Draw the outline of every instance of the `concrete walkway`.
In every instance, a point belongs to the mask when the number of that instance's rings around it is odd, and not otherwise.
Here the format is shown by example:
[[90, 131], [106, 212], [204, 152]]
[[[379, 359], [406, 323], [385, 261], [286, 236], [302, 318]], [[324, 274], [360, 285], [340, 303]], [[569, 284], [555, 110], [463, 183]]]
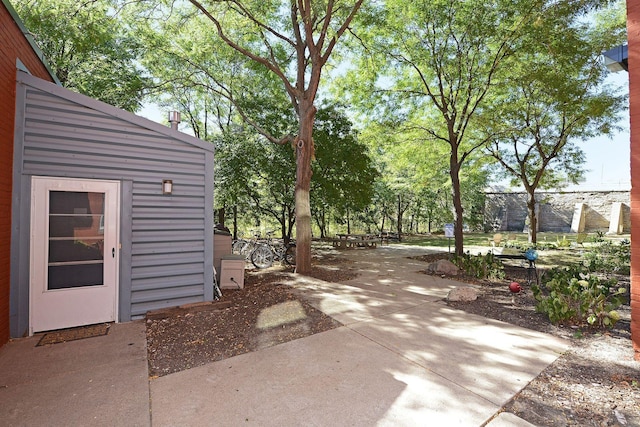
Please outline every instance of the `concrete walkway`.
[[341, 328], [148, 381], [143, 322], [114, 325], [108, 336], [37, 348], [35, 338], [15, 340], [0, 349], [0, 425], [223, 426], [251, 425], [260, 426], [530, 426], [513, 414], [498, 414], [499, 408], [566, 350], [568, 344], [554, 337], [452, 309], [442, 302], [448, 291], [461, 283], [419, 273], [426, 264], [406, 258], [425, 250], [394, 245], [365, 250], [343, 251], [363, 271], [359, 278], [340, 284], [292, 276], [290, 284], [306, 295], [316, 307], [345, 324]]
[[64, 343], [37, 347], [40, 336], [14, 340], [0, 348], [0, 426], [146, 426], [150, 424], [149, 386], [146, 353], [145, 324], [141, 321], [113, 325], [108, 335]]

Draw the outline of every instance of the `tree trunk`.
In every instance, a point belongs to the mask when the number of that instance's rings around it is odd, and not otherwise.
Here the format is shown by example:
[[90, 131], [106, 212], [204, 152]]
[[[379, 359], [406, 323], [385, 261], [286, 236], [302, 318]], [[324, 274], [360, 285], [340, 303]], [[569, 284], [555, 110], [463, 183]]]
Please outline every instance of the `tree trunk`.
[[226, 207], [224, 206], [218, 210], [218, 224], [220, 224], [223, 226], [225, 225], [226, 211]]
[[233, 211], [233, 239], [236, 240], [238, 239], [237, 230], [238, 232], [237, 215], [237, 205], [234, 205], [233, 208], [232, 213]]
[[315, 214], [319, 217], [316, 218], [316, 222], [320, 230], [320, 238], [323, 239], [326, 237], [326, 211], [324, 207], [323, 207]]
[[310, 186], [312, 173], [311, 162], [314, 155], [314, 145], [312, 135], [316, 110], [312, 101], [302, 100], [299, 107], [299, 113], [300, 125], [299, 134], [295, 141], [296, 159], [296, 187], [295, 192], [296, 236], [296, 272], [302, 274], [309, 274], [311, 270], [311, 242], [312, 238], [311, 227]]
[[457, 161], [457, 154], [452, 150], [450, 161], [450, 175], [452, 183], [452, 197], [454, 209], [454, 228], [455, 250], [455, 255], [460, 256], [464, 255], [463, 218], [463, 208], [461, 198], [461, 193], [459, 175], [459, 165]]
[[399, 194], [397, 197], [397, 231], [399, 239], [401, 238], [403, 230], [402, 227], [403, 214], [403, 210], [401, 204], [401, 197]]
[[537, 226], [536, 203], [535, 195], [534, 191], [528, 191], [528, 198], [527, 205], [529, 217], [529, 222], [528, 239], [529, 243], [533, 244], [537, 244]]
[[281, 217], [279, 221], [280, 222], [281, 230], [281, 234], [283, 241], [285, 245], [289, 242], [289, 238], [288, 231], [286, 213], [284, 208], [283, 208], [281, 213]]
[[288, 209], [288, 220], [287, 235], [287, 239], [284, 244], [288, 244], [292, 239], [293, 227], [294, 229], [295, 223], [295, 211], [290, 209]]

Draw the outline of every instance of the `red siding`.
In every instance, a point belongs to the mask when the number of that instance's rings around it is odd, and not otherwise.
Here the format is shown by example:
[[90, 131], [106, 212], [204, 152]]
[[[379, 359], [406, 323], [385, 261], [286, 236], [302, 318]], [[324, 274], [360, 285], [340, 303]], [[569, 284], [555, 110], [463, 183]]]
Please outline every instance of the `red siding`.
[[9, 338], [9, 313], [11, 210], [12, 170], [15, 106], [16, 80], [16, 59], [20, 59], [33, 75], [49, 81], [53, 81], [47, 70], [29, 44], [3, 3], [0, 3], [0, 346], [7, 342]]
[[631, 195], [631, 234], [632, 248], [631, 271], [631, 329], [633, 345], [635, 352], [635, 359], [640, 361], [640, 3], [636, 0], [627, 0], [627, 21], [629, 56], [630, 121], [631, 149], [631, 182], [632, 186]]

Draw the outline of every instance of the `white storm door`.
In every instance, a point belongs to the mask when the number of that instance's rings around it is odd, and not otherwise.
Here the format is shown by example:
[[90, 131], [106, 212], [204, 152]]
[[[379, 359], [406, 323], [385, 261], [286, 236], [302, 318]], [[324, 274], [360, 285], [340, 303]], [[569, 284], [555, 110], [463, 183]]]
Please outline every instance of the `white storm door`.
[[117, 320], [119, 233], [119, 182], [109, 181], [38, 177], [32, 177], [30, 253], [30, 333], [112, 321]]

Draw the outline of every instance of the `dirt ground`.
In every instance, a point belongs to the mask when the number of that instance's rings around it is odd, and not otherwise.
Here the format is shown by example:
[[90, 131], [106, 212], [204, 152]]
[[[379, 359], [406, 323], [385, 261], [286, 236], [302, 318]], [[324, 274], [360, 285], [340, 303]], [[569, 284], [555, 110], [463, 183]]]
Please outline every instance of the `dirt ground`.
[[[622, 317], [613, 330], [601, 332], [558, 327], [551, 324], [545, 316], [535, 312], [533, 295], [527, 285], [514, 299], [507, 286], [512, 279], [526, 284], [526, 270], [515, 267], [506, 269], [507, 278], [500, 282], [481, 282], [458, 276], [458, 280], [472, 282], [480, 286], [479, 299], [466, 303], [447, 303], [454, 308], [562, 337], [570, 341], [571, 348], [546, 369], [503, 408], [538, 426], [640, 426], [640, 363], [634, 361], [630, 338], [630, 311], [627, 305], [620, 310]], [[226, 290], [220, 301], [149, 313], [147, 317], [147, 332], [149, 371], [152, 377], [165, 375], [339, 327], [340, 323], [314, 308], [297, 293], [282, 283], [282, 268], [272, 268], [265, 270], [247, 270], [244, 290]], [[315, 258], [312, 276], [328, 281], [341, 282], [357, 276], [357, 265], [336, 257]], [[436, 256], [423, 257], [426, 267]]]

